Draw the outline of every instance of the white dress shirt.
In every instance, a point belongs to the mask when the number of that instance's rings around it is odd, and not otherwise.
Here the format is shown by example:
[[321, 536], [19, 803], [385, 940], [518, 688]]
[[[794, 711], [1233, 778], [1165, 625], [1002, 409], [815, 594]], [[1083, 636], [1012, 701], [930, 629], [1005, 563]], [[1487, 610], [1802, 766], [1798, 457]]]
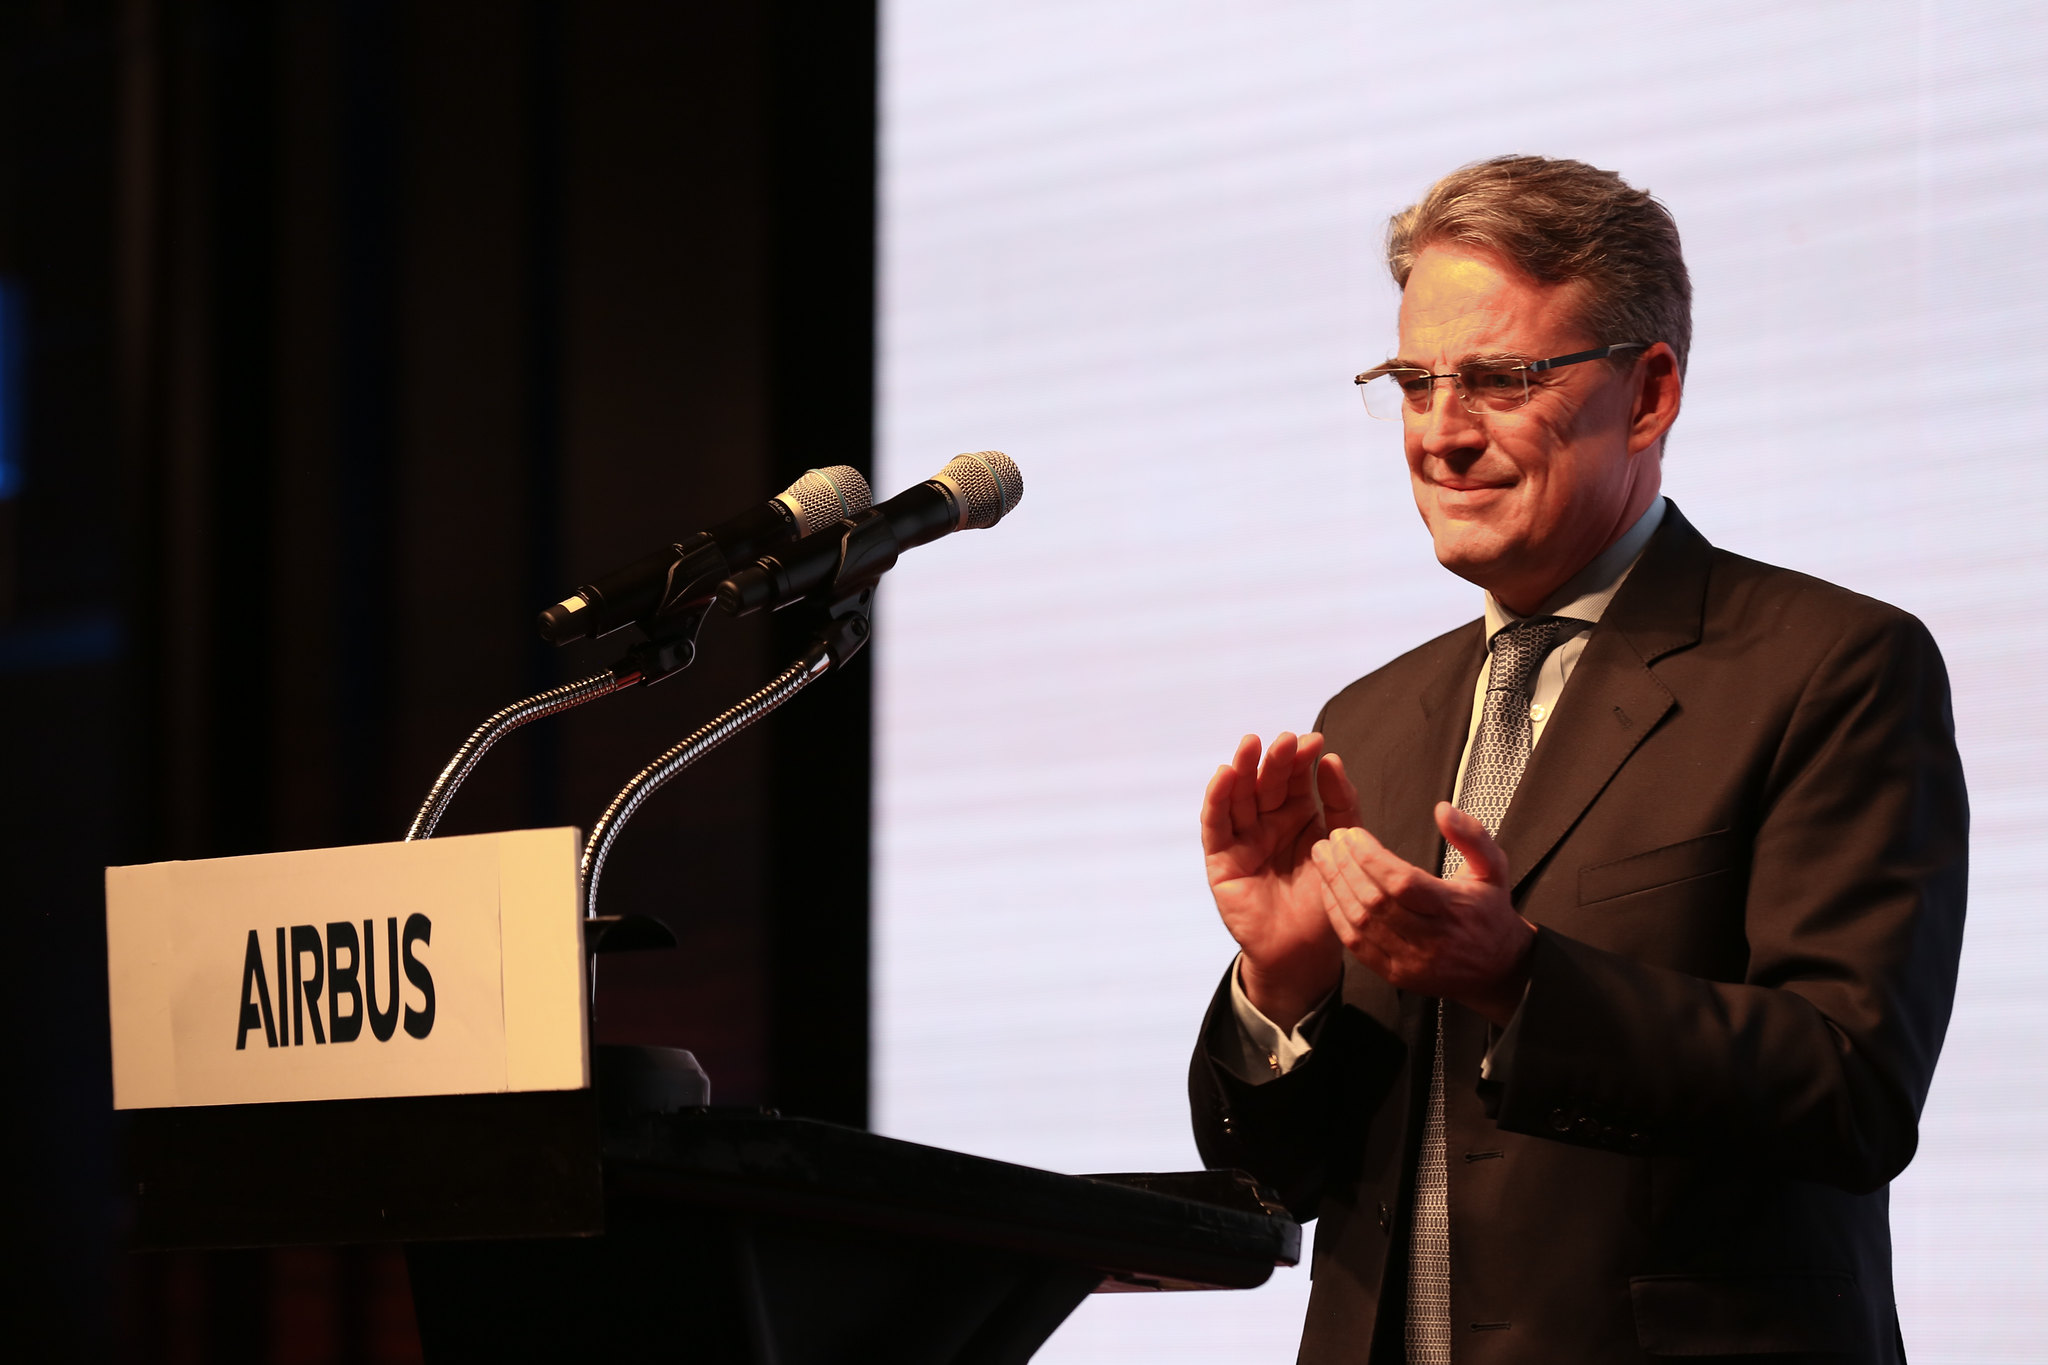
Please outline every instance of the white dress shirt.
[[[1663, 519], [1667, 501], [1659, 496], [1633, 526], [1548, 599], [1534, 615], [1558, 617], [1565, 622], [1557, 642], [1540, 665], [1531, 689], [1531, 749], [1539, 742], [1592, 631]], [[1309, 1034], [1330, 1002], [1328, 997], [1291, 1029], [1283, 1031], [1253, 1006], [1243, 990], [1237, 965], [1231, 971], [1231, 996], [1244, 1050], [1240, 1058], [1220, 1058], [1238, 1078], [1257, 1085], [1289, 1071], [1313, 1050]], [[1477, 677], [1465, 748], [1460, 758], [1454, 793], [1461, 794], [1464, 772], [1481, 718], [1490, 672], [1490, 652]], [[1525, 618], [1509, 611], [1489, 591], [1483, 600], [1487, 643], [1501, 630]], [[1488, 1075], [1502, 1042], [1511, 1040], [1521, 1015], [1518, 1010], [1482, 1063], [1482, 1076]]]

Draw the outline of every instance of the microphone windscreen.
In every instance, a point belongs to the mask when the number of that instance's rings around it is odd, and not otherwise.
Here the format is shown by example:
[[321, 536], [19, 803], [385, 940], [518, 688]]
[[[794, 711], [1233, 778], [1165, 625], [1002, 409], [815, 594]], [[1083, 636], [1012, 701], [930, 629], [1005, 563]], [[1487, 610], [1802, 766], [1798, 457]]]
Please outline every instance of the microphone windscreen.
[[961, 509], [961, 520], [957, 529], [980, 529], [993, 526], [1018, 505], [1022, 495], [1021, 473], [1013, 461], [1001, 451], [984, 451], [958, 455], [943, 468], [933, 480], [946, 486]]
[[808, 470], [776, 499], [789, 509], [796, 519], [798, 537], [804, 536], [869, 510], [872, 504], [871, 490], [864, 476], [852, 466], [841, 465]]

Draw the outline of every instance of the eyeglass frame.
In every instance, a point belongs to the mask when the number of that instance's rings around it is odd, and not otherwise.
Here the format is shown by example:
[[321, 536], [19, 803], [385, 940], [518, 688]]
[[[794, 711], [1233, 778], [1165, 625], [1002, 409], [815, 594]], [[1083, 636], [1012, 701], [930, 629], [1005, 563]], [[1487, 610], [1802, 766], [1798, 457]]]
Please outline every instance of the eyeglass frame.
[[[1607, 358], [1620, 350], [1649, 348], [1655, 343], [1630, 341], [1610, 344], [1571, 354], [1502, 367], [1505, 372], [1525, 374], [1522, 400], [1510, 408], [1490, 409], [1471, 406], [1477, 400], [1466, 388], [1459, 370], [1439, 374], [1427, 372], [1424, 367], [1384, 364], [1357, 375], [1353, 383], [1361, 387], [1376, 378], [1397, 373], [1417, 373], [1431, 383], [1431, 400], [1429, 408], [1414, 412], [1419, 417], [1435, 409], [1436, 381], [1449, 379], [1463, 409], [1469, 415], [1482, 416], [1495, 411], [1513, 411], [1527, 405], [1530, 390], [1525, 376], [1567, 366]], [[1368, 414], [1379, 420], [1404, 420], [1400, 418], [1378, 419], [1368, 405]]]

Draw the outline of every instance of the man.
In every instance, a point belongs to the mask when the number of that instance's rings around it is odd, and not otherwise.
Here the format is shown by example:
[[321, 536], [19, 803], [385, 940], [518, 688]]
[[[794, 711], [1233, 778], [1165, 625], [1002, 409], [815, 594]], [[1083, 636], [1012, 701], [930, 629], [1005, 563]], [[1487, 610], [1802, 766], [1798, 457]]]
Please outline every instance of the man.
[[1402, 292], [1398, 357], [1361, 377], [1369, 408], [1402, 422], [1413, 491], [1441, 564], [1485, 590], [1484, 616], [1399, 658], [1338, 694], [1309, 735], [1245, 740], [1205, 793], [1201, 826], [1212, 894], [1241, 951], [1210, 1009], [1190, 1073], [1195, 1132], [1207, 1162], [1254, 1171], [1302, 1218], [1318, 1217], [1303, 1361], [1635, 1361], [1663, 1357], [1896, 1362], [1903, 1358], [1892, 1293], [1886, 1185], [1907, 1164], [1952, 1002], [1963, 920], [1968, 815], [1941, 657], [1919, 621], [1841, 588], [1712, 548], [1660, 492], [1663, 443], [1680, 410], [1691, 293], [1670, 215], [1615, 176], [1575, 162], [1511, 156], [1458, 170], [1391, 222], [1388, 259]]

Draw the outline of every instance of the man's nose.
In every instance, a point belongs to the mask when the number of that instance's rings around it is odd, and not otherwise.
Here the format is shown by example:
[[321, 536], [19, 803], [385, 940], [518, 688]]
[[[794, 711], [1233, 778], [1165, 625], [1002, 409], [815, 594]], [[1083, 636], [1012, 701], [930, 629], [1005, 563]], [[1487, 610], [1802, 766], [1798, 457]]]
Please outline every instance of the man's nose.
[[1432, 384], [1430, 411], [1420, 416], [1423, 446], [1428, 453], [1437, 454], [1484, 445], [1485, 441], [1480, 418], [1466, 410], [1454, 378], [1442, 378]]

